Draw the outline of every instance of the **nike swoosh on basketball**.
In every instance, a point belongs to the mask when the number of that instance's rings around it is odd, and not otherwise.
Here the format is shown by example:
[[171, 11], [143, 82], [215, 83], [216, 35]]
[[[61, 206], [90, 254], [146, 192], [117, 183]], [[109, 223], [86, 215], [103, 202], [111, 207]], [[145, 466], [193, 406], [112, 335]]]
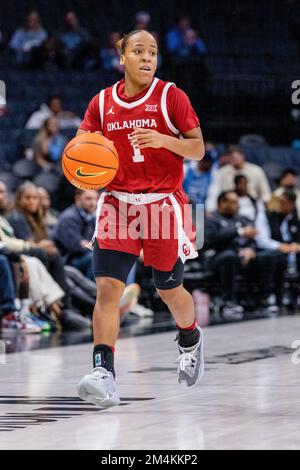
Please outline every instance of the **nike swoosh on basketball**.
[[83, 178], [85, 178], [101, 176], [107, 173], [107, 171], [103, 171], [99, 173], [85, 173], [82, 171], [83, 167], [81, 167], [76, 170], [76, 176]]

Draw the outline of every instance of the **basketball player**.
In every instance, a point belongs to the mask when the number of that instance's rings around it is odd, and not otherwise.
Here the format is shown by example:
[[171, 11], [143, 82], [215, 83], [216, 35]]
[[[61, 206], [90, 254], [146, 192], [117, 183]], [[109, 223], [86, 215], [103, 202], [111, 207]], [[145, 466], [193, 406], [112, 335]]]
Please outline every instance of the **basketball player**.
[[[144, 264], [152, 267], [156, 289], [175, 319], [178, 331], [179, 365], [179, 384], [191, 388], [199, 382], [204, 372], [203, 345], [203, 333], [196, 323], [194, 306], [192, 297], [183, 287], [184, 260], [198, 256], [195, 246], [184, 230], [182, 220], [183, 206], [188, 203], [182, 189], [183, 171], [183, 159], [200, 160], [204, 155], [204, 144], [198, 119], [187, 96], [173, 84], [155, 78], [158, 49], [155, 37], [143, 30], [129, 32], [119, 43], [120, 62], [125, 68], [125, 78], [110, 87], [103, 90], [91, 100], [78, 133], [91, 132], [101, 132], [105, 137], [114, 142], [121, 163], [115, 178], [101, 195], [98, 202], [98, 219], [94, 249], [94, 269], [98, 292], [93, 319], [94, 334], [93, 371], [79, 382], [78, 391], [81, 398], [100, 407], [111, 407], [120, 403], [115, 383], [114, 357], [115, 345], [119, 331], [119, 321], [118, 308], [128, 274], [143, 248]], [[130, 207], [143, 204], [149, 215], [152, 204], [159, 204], [162, 211], [173, 207], [173, 224], [177, 224], [179, 236], [168, 239], [141, 238], [136, 239], [116, 237], [107, 238], [101, 237], [101, 219], [104, 213], [104, 205], [121, 211], [121, 203]]]

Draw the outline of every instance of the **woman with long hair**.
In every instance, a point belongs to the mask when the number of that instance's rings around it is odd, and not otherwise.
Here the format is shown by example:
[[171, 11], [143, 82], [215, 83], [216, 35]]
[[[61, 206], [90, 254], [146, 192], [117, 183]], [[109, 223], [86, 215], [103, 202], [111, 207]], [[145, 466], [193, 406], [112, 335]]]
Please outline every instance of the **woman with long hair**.
[[15, 210], [7, 217], [14, 230], [16, 237], [31, 242], [32, 247], [27, 254], [38, 257], [44, 264], [56, 282], [60, 285], [64, 292], [68, 291], [64, 272], [63, 261], [61, 256], [53, 241], [49, 239], [41, 205], [39, 199], [37, 187], [32, 182], [26, 182], [18, 187], [15, 196]]

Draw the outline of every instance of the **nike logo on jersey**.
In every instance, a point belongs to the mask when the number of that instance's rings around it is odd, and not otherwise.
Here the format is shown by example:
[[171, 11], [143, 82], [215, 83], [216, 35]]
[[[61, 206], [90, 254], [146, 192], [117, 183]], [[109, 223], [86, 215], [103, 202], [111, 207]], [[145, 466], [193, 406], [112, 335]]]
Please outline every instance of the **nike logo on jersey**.
[[145, 111], [148, 112], [155, 112], [159, 111], [157, 109], [158, 105], [156, 104], [146, 104]]
[[107, 115], [111, 114], [115, 114], [113, 110], [113, 106], [111, 106], [109, 110], [106, 114]]
[[82, 171], [83, 167], [81, 167], [77, 169], [75, 175], [82, 178], [89, 178], [94, 177], [101, 176], [107, 173], [107, 171], [103, 171], [99, 173], [85, 173]]

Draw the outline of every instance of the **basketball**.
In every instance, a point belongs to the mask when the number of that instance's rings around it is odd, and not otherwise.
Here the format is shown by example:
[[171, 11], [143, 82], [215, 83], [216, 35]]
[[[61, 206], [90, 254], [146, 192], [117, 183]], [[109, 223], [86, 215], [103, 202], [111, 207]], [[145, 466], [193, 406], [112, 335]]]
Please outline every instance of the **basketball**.
[[67, 145], [64, 150], [62, 160], [62, 167], [65, 176], [71, 184], [80, 189], [87, 190], [91, 189], [96, 190], [100, 189], [108, 185], [114, 178], [117, 172], [119, 164], [119, 160], [117, 152], [112, 142], [100, 134], [94, 133], [84, 133], [72, 139]]

